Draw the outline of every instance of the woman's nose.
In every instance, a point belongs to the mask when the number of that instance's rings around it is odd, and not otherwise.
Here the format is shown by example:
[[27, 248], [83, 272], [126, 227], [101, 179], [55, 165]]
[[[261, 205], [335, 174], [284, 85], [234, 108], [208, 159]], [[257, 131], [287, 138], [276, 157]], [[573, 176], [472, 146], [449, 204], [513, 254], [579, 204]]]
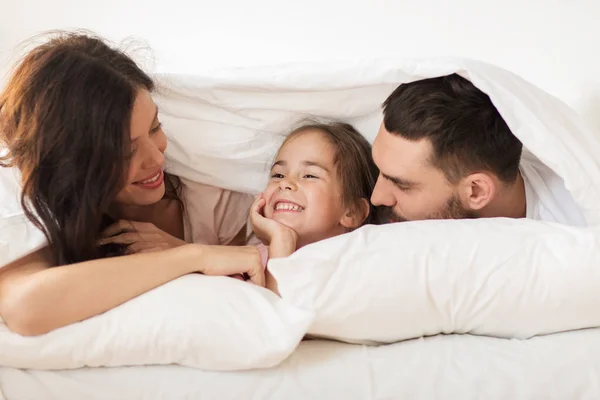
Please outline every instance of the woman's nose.
[[164, 147], [158, 146], [152, 142], [147, 148], [146, 156], [144, 162], [144, 168], [150, 169], [160, 167], [164, 164], [165, 159], [164, 152]]

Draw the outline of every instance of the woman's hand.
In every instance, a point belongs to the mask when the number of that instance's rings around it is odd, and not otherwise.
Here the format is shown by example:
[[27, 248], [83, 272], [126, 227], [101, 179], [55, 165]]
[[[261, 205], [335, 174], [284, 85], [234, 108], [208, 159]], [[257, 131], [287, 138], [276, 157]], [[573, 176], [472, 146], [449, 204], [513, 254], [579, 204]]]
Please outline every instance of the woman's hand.
[[186, 244], [186, 242], [171, 235], [161, 230], [151, 223], [139, 222], [127, 220], [120, 220], [107, 228], [102, 234], [102, 238], [98, 241], [98, 245], [103, 245], [113, 243], [127, 245], [127, 254], [154, 252], [174, 248]]
[[264, 287], [265, 285], [265, 273], [259, 250], [254, 246], [216, 246], [194, 245], [201, 247], [201, 259], [198, 263], [199, 267], [198, 272], [211, 276], [235, 276], [248, 277], [249, 280], [258, 285]]
[[266, 202], [261, 192], [253, 204], [250, 211], [250, 219], [256, 236], [264, 245], [270, 245], [273, 240], [290, 239], [295, 243], [297, 240], [297, 233], [292, 229], [274, 220], [266, 218], [264, 215], [264, 209]]

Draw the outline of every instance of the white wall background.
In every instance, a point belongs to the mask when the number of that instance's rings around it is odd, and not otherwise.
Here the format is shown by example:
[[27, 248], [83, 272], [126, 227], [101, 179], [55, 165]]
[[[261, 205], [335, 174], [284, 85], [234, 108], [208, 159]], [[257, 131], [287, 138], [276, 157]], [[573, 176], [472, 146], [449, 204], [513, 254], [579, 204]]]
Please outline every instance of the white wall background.
[[0, 74], [4, 75], [16, 56], [15, 46], [31, 35], [50, 29], [86, 28], [118, 42], [131, 35], [142, 39], [154, 50], [154, 70], [191, 73], [200, 69], [230, 66], [270, 64], [282, 62], [398, 55], [409, 57], [435, 55], [465, 56], [482, 60], [510, 69], [570, 104], [600, 130], [600, 0], [594, 0], [241, 0], [16, 0], [0, 0]]

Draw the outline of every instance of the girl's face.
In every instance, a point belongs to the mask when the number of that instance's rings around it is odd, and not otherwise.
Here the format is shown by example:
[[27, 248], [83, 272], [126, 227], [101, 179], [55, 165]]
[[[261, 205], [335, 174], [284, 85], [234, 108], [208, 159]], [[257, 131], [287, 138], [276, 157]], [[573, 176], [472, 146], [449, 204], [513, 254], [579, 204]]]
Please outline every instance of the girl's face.
[[125, 185], [117, 195], [116, 202], [121, 205], [138, 206], [153, 204], [161, 200], [165, 194], [164, 176], [162, 168], [165, 160], [164, 155], [167, 145], [167, 139], [158, 120], [158, 109], [147, 90], [139, 90], [133, 107], [130, 130], [131, 134], [132, 153]]
[[346, 211], [342, 203], [342, 189], [334, 163], [335, 149], [322, 132], [315, 130], [306, 130], [295, 135], [283, 145], [271, 170], [271, 177], [264, 192], [265, 204], [265, 217], [275, 220], [293, 229], [299, 236], [298, 247], [341, 234], [347, 231], [343, 224]]

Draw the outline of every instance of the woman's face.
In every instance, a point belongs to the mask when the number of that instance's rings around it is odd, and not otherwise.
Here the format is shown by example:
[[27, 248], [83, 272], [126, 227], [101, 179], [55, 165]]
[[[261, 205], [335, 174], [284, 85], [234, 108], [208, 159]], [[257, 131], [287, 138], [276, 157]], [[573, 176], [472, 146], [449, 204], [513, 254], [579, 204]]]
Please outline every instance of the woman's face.
[[158, 109], [147, 90], [140, 90], [137, 95], [132, 112], [130, 131], [131, 137], [131, 157], [125, 185], [117, 195], [116, 202], [122, 205], [147, 205], [156, 203], [162, 199], [165, 193], [164, 176], [162, 168], [165, 160], [164, 155], [167, 145], [167, 139], [158, 120]]

